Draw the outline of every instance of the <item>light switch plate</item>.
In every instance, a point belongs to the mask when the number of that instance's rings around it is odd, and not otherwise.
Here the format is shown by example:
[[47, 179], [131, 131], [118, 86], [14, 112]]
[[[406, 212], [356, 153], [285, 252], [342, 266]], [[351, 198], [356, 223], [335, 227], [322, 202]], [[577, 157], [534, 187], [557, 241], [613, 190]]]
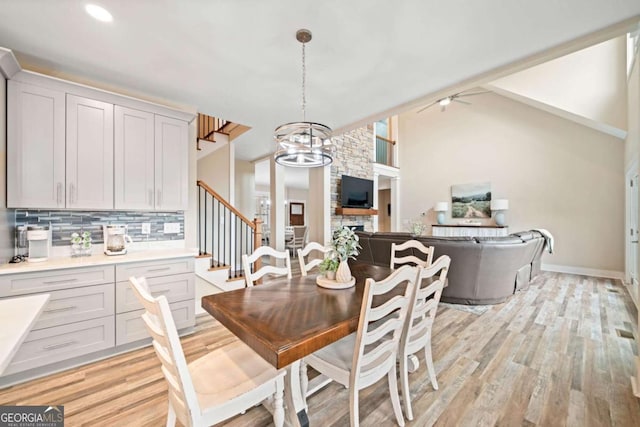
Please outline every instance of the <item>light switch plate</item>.
[[149, 235], [150, 233], [150, 223], [142, 223], [141, 226], [141, 234], [145, 235]]
[[180, 233], [180, 223], [164, 223], [164, 234], [175, 234]]

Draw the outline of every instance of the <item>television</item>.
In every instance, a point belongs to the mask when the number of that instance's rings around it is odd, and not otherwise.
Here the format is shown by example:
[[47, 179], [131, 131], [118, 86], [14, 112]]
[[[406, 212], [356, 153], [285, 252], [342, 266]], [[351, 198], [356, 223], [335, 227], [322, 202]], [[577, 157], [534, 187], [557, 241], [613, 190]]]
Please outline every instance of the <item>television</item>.
[[341, 201], [342, 207], [349, 208], [363, 208], [368, 209], [373, 206], [373, 181], [371, 180], [342, 175], [341, 182]]

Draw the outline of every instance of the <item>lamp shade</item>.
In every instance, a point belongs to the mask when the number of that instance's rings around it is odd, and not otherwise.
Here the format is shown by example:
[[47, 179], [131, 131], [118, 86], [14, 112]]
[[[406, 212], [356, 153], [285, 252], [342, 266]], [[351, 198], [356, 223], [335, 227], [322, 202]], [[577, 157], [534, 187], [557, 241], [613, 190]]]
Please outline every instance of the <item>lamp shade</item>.
[[493, 199], [495, 200], [491, 200], [490, 207], [492, 211], [497, 211], [508, 210], [509, 206], [509, 203], [507, 199]]
[[439, 212], [443, 212], [448, 211], [448, 202], [437, 202], [434, 207], [434, 211]]

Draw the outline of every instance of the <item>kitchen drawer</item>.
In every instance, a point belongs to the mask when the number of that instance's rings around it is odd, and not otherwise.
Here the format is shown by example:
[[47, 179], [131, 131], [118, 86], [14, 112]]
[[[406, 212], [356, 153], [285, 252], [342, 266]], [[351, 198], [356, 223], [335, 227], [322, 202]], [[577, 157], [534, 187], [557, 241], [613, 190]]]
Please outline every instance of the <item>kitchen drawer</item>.
[[[150, 336], [142, 319], [143, 309], [116, 315], [116, 345], [118, 346], [151, 337]], [[171, 311], [177, 330], [195, 326], [195, 302], [191, 300], [189, 301], [183, 301], [170, 304]]]
[[4, 374], [11, 374], [42, 366], [113, 347], [115, 340], [114, 316], [110, 316], [102, 318], [89, 320], [30, 332], [14, 357]]
[[185, 258], [170, 259], [154, 261], [141, 262], [120, 264], [116, 265], [116, 282], [128, 281], [130, 276], [141, 277], [139, 276], [150, 277], [159, 277], [169, 275], [194, 272], [194, 257], [183, 257]]
[[0, 275], [0, 297], [16, 296], [33, 293], [49, 292], [56, 290], [74, 288], [99, 284], [114, 283], [114, 265], [100, 266], [41, 271], [30, 273], [24, 273], [5, 275]]
[[[169, 303], [186, 300], [194, 301], [195, 295], [195, 273], [186, 273], [184, 274], [172, 275], [168, 276], [147, 278], [147, 283], [152, 296], [157, 297], [164, 294]], [[116, 313], [122, 313], [143, 308], [133, 291], [129, 281], [116, 283]]]
[[71, 289], [55, 291], [50, 292], [50, 298], [38, 320], [32, 329], [35, 330], [76, 322], [108, 316], [113, 315], [115, 308], [115, 293], [113, 284], [107, 284]]

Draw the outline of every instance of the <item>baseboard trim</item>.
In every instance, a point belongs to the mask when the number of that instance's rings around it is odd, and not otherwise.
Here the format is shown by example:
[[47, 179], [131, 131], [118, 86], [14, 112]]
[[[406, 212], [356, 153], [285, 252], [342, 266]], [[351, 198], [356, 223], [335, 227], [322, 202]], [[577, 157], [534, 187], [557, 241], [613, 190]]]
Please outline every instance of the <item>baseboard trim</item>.
[[620, 280], [624, 282], [624, 272], [619, 271], [609, 270], [594, 269], [578, 267], [560, 265], [548, 264], [544, 263], [541, 265], [541, 269], [546, 271], [563, 273], [584, 275], [589, 276], [614, 279]]

